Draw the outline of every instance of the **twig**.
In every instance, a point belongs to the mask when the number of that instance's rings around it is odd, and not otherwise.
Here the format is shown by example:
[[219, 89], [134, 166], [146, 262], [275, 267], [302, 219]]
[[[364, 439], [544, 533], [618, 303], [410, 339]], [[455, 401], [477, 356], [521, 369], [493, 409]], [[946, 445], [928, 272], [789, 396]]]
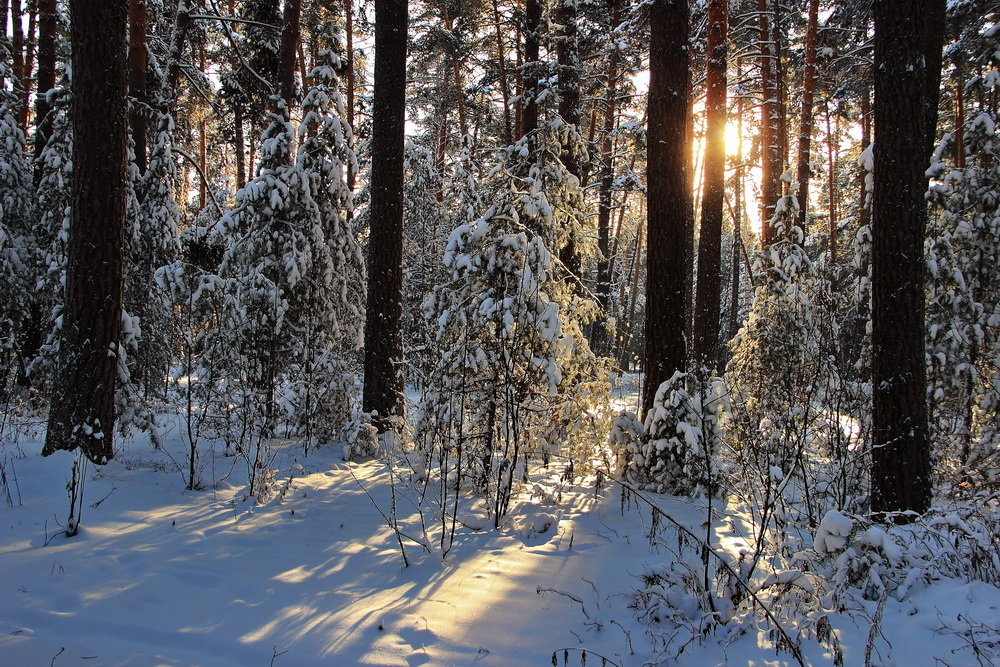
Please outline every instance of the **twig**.
[[629, 651], [629, 655], [634, 655], [634, 651], [631, 638], [631, 634], [621, 623], [614, 619], [610, 619], [610, 623], [616, 625], [621, 629], [625, 636], [627, 641]]
[[405, 567], [409, 567], [409, 561], [403, 544], [401, 538], [405, 537], [424, 548], [429, 549], [426, 543], [411, 536], [399, 529], [398, 524], [388, 517], [375, 500], [360, 480], [354, 473], [350, 466], [347, 466], [347, 470], [355, 481], [372, 503], [375, 508], [393, 531], [398, 541]]
[[214, 194], [211, 189], [211, 184], [201, 166], [195, 158], [182, 149], [176, 146], [172, 146], [172, 151], [177, 154], [183, 157], [193, 165], [203, 181], [206, 185], [206, 191], [209, 195], [209, 197], [220, 216], [224, 215], [224, 211], [222, 207], [216, 199]]
[[585, 603], [579, 598], [573, 595], [556, 589], [537, 587], [535, 593], [540, 595], [546, 592], [558, 594], [568, 598], [576, 602], [581, 605], [581, 610], [587, 619], [591, 618], [586, 610]]
[[117, 488], [113, 486], [107, 495], [95, 502], [89, 505], [90, 507], [95, 509], [99, 507], [102, 503], [110, 497]]
[[276, 645], [272, 649], [273, 651], [270, 663], [270, 667], [273, 667], [275, 662], [276, 658], [289, 652], [290, 651], [286, 650], [279, 652], [278, 653]]
[[864, 666], [868, 667], [872, 664], [871, 659], [873, 650], [877, 635], [881, 634], [880, 629], [880, 625], [883, 612], [888, 596], [888, 589], [885, 589], [879, 600], [875, 613], [872, 619], [872, 624], [868, 636], [865, 649], [865, 655]]

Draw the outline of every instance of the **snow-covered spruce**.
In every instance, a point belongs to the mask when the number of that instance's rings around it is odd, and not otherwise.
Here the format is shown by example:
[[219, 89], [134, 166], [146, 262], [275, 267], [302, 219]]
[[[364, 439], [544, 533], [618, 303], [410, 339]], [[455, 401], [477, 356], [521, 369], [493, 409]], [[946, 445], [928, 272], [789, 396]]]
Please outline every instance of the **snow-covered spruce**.
[[[423, 413], [418, 429], [419, 443], [429, 460], [439, 464], [444, 479], [455, 473], [489, 499], [497, 526], [508, 508], [515, 481], [520, 478], [528, 455], [561, 442], [567, 424], [575, 424], [600, 393], [591, 386], [596, 378], [594, 358], [582, 334], [581, 323], [591, 316], [594, 303], [580, 296], [569, 276], [550, 250], [562, 246], [581, 217], [580, 183], [561, 164], [562, 145], [573, 140], [574, 130], [557, 119], [505, 149], [488, 176], [484, 195], [470, 178], [463, 183], [468, 192], [458, 195], [458, 222], [445, 248], [444, 263], [449, 280], [436, 288], [424, 303], [425, 316], [436, 322], [435, 350], [438, 361], [431, 373], [422, 403]], [[493, 202], [485, 211], [475, 209], [476, 202]]]

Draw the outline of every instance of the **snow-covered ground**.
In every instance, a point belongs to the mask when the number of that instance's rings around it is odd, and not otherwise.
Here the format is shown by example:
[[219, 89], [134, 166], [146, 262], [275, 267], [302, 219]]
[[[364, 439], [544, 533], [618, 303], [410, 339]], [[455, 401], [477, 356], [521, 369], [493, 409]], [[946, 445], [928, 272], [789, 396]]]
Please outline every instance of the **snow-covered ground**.
[[[69, 540], [59, 533], [67, 513], [66, 483], [73, 457], [65, 452], [42, 459], [37, 438], [5, 449], [4, 467], [15, 504], [0, 509], [0, 665], [192, 665], [530, 665], [580, 663], [580, 647], [589, 651], [587, 664], [639, 665], [679, 654], [677, 664], [795, 664], [789, 651], [778, 652], [763, 625], [721, 626], [688, 642], [682, 626], [640, 623], [630, 605], [643, 573], [669, 566], [672, 549], [649, 547], [649, 512], [622, 508], [620, 490], [610, 484], [595, 490], [593, 478], [559, 483], [559, 469], [541, 470], [523, 494], [509, 524], [500, 531], [459, 526], [455, 545], [443, 561], [436, 545], [426, 552], [413, 542], [403, 543], [413, 564], [404, 568], [395, 534], [386, 524], [394, 488], [402, 531], [420, 537], [420, 522], [403, 484], [391, 485], [386, 466], [378, 461], [342, 462], [340, 447], [323, 447], [306, 457], [292, 444], [277, 447], [277, 495], [262, 505], [246, 499], [243, 467], [220, 455], [205, 471], [205, 478], [225, 478], [212, 489], [187, 492], [171, 458], [140, 440], [125, 443], [120, 458], [101, 469], [88, 468], [81, 534]], [[900, 602], [884, 600], [877, 634], [871, 632], [875, 603], [867, 613], [830, 613], [845, 665], [863, 665], [868, 643], [872, 665], [991, 664], [997, 648], [973, 646], [1000, 629], [1000, 590], [986, 583], [945, 580], [932, 583]], [[653, 497], [673, 519], [699, 532], [704, 508], [684, 499]], [[802, 640], [804, 659], [815, 665], [834, 662], [829, 643]], [[714, 544], [738, 542], [720, 527]]]

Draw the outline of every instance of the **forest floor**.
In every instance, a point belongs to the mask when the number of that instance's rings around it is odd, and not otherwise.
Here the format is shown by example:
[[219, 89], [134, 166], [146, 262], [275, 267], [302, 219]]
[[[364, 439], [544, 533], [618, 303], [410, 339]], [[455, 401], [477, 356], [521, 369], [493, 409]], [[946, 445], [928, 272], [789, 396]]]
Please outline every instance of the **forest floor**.
[[[470, 506], [444, 559], [437, 528], [422, 522], [408, 486], [394, 480], [380, 461], [343, 462], [340, 447], [322, 447], [306, 456], [293, 445], [275, 446], [276, 495], [263, 505], [247, 498], [245, 466], [219, 454], [206, 463], [204, 478], [221, 480], [205, 491], [187, 491], [174, 462], [184, 459], [176, 432], [159, 451], [142, 438], [126, 442], [118, 459], [100, 469], [87, 467], [81, 533], [68, 539], [60, 531], [68, 510], [66, 484], [74, 456], [64, 452], [42, 459], [38, 437], [6, 445], [3, 462], [12, 502], [0, 505], [0, 665], [51, 665], [514, 665], [581, 664], [581, 648], [590, 651], [585, 664], [639, 665], [666, 660], [671, 664], [796, 664], [791, 652], [777, 651], [764, 625], [720, 626], [702, 636], [669, 621], [641, 623], [631, 607], [643, 574], [661, 567], [672, 557], [669, 549], [650, 547], [650, 514], [623, 505], [618, 488], [578, 476], [573, 484], [560, 481], [561, 468], [540, 469], [516, 502], [511, 521], [496, 530]], [[1000, 589], [982, 582], [941, 579], [900, 602], [885, 600], [875, 634], [869, 613], [830, 614], [845, 665], [864, 664], [867, 644], [873, 665], [989, 664], [991, 653], [971, 646], [984, 633], [961, 633], [962, 623], [1000, 629]], [[703, 533], [704, 507], [685, 499], [654, 496], [655, 501], [677, 522]], [[387, 524], [394, 498], [400, 530], [422, 541], [425, 535], [435, 540], [427, 549], [403, 538], [410, 566], [404, 567], [396, 534]], [[803, 658], [810, 664], [833, 664], [829, 643], [802, 641]], [[729, 524], [721, 522], [712, 542], [723, 550], [739, 546]]]

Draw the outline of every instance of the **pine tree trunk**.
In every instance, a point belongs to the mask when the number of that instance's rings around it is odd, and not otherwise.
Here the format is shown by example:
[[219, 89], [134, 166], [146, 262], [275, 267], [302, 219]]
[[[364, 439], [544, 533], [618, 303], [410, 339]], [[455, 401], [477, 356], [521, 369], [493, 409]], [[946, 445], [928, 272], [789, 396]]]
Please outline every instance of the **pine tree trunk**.
[[524, 62], [522, 66], [523, 89], [522, 94], [525, 99], [522, 104], [521, 136], [526, 136], [538, 128], [538, 108], [536, 99], [539, 91], [539, 73], [541, 14], [542, 13], [540, 0], [525, 0]]
[[780, 121], [780, 93], [778, 87], [778, 72], [780, 65], [777, 52], [773, 9], [769, 9], [767, 0], [758, 0], [758, 41], [761, 88], [760, 152], [761, 172], [760, 199], [761, 246], [771, 245], [778, 239], [770, 221], [780, 194], [781, 156]]
[[[347, 121], [353, 132], [355, 128], [355, 94], [354, 49], [353, 0], [344, 0], [345, 12], [345, 23], [347, 58], [346, 69], [347, 67], [346, 86]], [[348, 190], [354, 191], [356, 179], [355, 169], [348, 169], [347, 178]]]
[[646, 277], [645, 368], [642, 403], [644, 412], [651, 407], [658, 387], [676, 372], [686, 370], [686, 344], [684, 334], [688, 304], [685, 281], [688, 273], [685, 240], [688, 224], [688, 156], [685, 133], [676, 131], [686, 126], [689, 92], [688, 6], [686, 2], [655, 0], [650, 7], [650, 74], [648, 98], [647, 163], [647, 273]]
[[814, 97], [817, 79], [816, 65], [819, 0], [810, 0], [809, 4], [805, 50], [805, 65], [803, 73], [803, 86], [798, 145], [797, 179], [799, 184], [798, 198], [800, 207], [797, 224], [805, 231], [809, 191], [811, 138], [813, 129], [814, 107]]
[[838, 159], [837, 143], [839, 134], [832, 129], [829, 102], [825, 106], [825, 122], [827, 139], [828, 187], [828, 234], [831, 263], [836, 263], [838, 254], [838, 231], [839, 227], [838, 214], [838, 201], [836, 183], [836, 167]]
[[725, 180], [725, 131], [727, 119], [727, 0], [712, 0], [709, 6], [706, 87], [706, 143], [705, 148], [701, 224], [699, 240], [693, 360], [697, 366], [715, 370], [718, 358], [721, 290], [721, 244]]
[[[578, 133], [581, 129], [579, 48], [577, 0], [561, 0], [558, 9], [557, 21], [561, 27], [561, 32], [557, 47], [559, 101], [557, 110], [565, 123], [575, 128]], [[560, 260], [570, 275], [569, 279], [574, 285], [579, 286], [581, 267], [578, 248], [577, 230], [571, 227], [567, 232], [565, 244], [559, 250]], [[582, 182], [582, 166], [572, 146], [563, 151], [562, 160], [568, 172], [576, 178], [578, 182]]]
[[[22, 129], [27, 129], [29, 112], [35, 55], [35, 39], [38, 15], [38, 0], [29, 0], [28, 5], [29, 18], [28, 31], [25, 37], [24, 72], [23, 78], [24, 84], [19, 111], [19, 121]], [[44, 92], [39, 89], [39, 93]]]
[[170, 108], [166, 111], [172, 113], [176, 107], [178, 87], [181, 73], [182, 60], [187, 41], [187, 33], [191, 23], [190, 14], [192, 8], [189, 4], [190, 0], [178, 0], [168, 55], [166, 85], [164, 96]]
[[[205, 119], [203, 115], [198, 122], [199, 154], [199, 165], [202, 175], [207, 176], [208, 172], [207, 159], [207, 129]], [[199, 209], [204, 209], [207, 204], [208, 197], [207, 184], [207, 179], [203, 177], [199, 179]]]
[[58, 374], [54, 384], [44, 454], [79, 448], [93, 463], [104, 464], [113, 457], [115, 401], [123, 285], [123, 238], [126, 204], [127, 122], [127, 54], [128, 0], [72, 0], [70, 4], [74, 102], [71, 110], [74, 134], [71, 220], [68, 247], [68, 258]]
[[877, 513], [905, 511], [923, 512], [929, 508], [932, 492], [930, 445], [928, 436], [924, 347], [924, 278], [923, 241], [927, 215], [925, 193], [936, 116], [942, 36], [945, 13], [945, 0], [883, 0], [874, 5], [875, 33], [875, 115], [872, 296], [873, 387], [872, 510]]
[[504, 141], [507, 145], [513, 142], [513, 136], [510, 109], [510, 96], [509, 83], [506, 68], [506, 52], [502, 36], [501, 17], [497, 0], [492, 0], [493, 13], [496, 36], [497, 60], [503, 106], [504, 132], [505, 130]]
[[[598, 244], [599, 256], [597, 266], [597, 297], [600, 308], [599, 320], [595, 323], [592, 348], [599, 357], [607, 354], [608, 341], [609, 337], [606, 324], [610, 303], [611, 277], [610, 230], [613, 201], [614, 166], [614, 141], [612, 135], [616, 124], [617, 108], [617, 83], [620, 55], [617, 47], [613, 47], [608, 57], [601, 152], [598, 211]], [[611, 31], [616, 30], [620, 20], [619, 0], [610, 0], [611, 12]]]
[[279, 52], [279, 69], [278, 73], [279, 93], [286, 106], [286, 112], [290, 115], [294, 103], [296, 90], [295, 81], [295, 69], [297, 49], [300, 35], [301, 0], [285, 0], [281, 38]]
[[[864, 151], [871, 145], [871, 93], [870, 80], [866, 76], [861, 97], [861, 135], [860, 150]], [[860, 195], [862, 204], [859, 225], [862, 227], [870, 224], [871, 212], [870, 206], [867, 202], [867, 180], [866, 175], [862, 173], [860, 188]]]
[[[5, 50], [7, 54], [10, 54], [12, 48], [7, 35], [6, 27], [8, 23], [9, 10], [8, 0], [0, 0], [0, 26], [4, 26], [0, 31], [0, 49]], [[0, 71], [0, 89], [4, 89], [6, 84], [6, 79], [4, 75], [6, 68]]]
[[363, 408], [366, 413], [378, 412], [376, 423], [381, 432], [387, 428], [386, 417], [403, 414], [401, 365], [403, 359], [401, 330], [402, 272], [403, 166], [406, 67], [407, 15], [407, 0], [376, 0], [375, 49], [371, 183], [371, 230], [369, 240], [367, 313], [365, 329], [364, 382]]
[[961, 70], [958, 70], [956, 77], [958, 81], [955, 86], [955, 120], [953, 133], [955, 141], [954, 153], [955, 165], [957, 169], [964, 169], [966, 165], [965, 154], [964, 128], [965, 124], [965, 116], [963, 92], [964, 83]]
[[[14, 92], [19, 98], [23, 91], [29, 88], [25, 68], [25, 40], [22, 20], [23, 14], [21, 0], [10, 0], [12, 31], [11, 48]], [[20, 107], [17, 114], [23, 132], [25, 128], [21, 118]]]
[[237, 189], [244, 187], [247, 181], [246, 179], [245, 154], [244, 120], [238, 106], [237, 106], [234, 112], [234, 124], [235, 130], [234, 135], [235, 149], [236, 173]]
[[34, 139], [34, 180], [36, 187], [41, 178], [41, 164], [39, 160], [51, 134], [53, 120], [50, 115], [51, 109], [45, 93], [55, 87], [56, 61], [56, 40], [58, 25], [57, 5], [56, 0], [41, 0], [39, 10], [40, 14], [38, 62], [38, 93], [35, 104], [35, 113], [36, 131]]
[[145, 174], [147, 167], [147, 107], [146, 80], [147, 57], [146, 42], [147, 20], [147, 9], [146, 0], [130, 0], [129, 59], [129, 93], [132, 98], [129, 117], [135, 162], [140, 174]]

